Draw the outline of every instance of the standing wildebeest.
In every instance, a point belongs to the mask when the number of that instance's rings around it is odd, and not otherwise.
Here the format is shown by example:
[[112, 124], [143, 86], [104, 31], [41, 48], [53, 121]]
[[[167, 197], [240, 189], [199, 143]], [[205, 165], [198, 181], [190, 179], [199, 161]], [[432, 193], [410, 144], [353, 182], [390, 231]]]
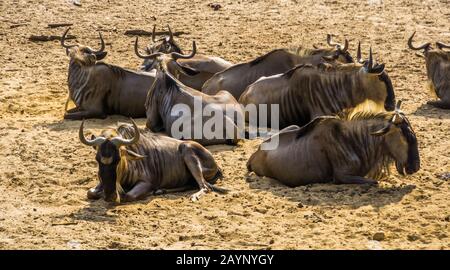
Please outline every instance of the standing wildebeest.
[[441, 42], [435, 42], [438, 49], [434, 49], [431, 47], [431, 43], [426, 43], [416, 47], [413, 46], [412, 41], [416, 32], [414, 32], [408, 40], [408, 45], [411, 50], [423, 50], [422, 54], [415, 54], [425, 59], [429, 84], [429, 86], [434, 92], [440, 100], [434, 101], [429, 101], [428, 104], [444, 109], [450, 109], [450, 51], [444, 51], [443, 48], [450, 48], [450, 46]]
[[[344, 47], [337, 45], [332, 49], [319, 49], [309, 50], [306, 55], [299, 55], [291, 53], [284, 49], [277, 49], [246, 63], [237, 64], [223, 71], [216, 74], [203, 85], [202, 92], [209, 94], [214, 94], [221, 90], [228, 90], [237, 100], [247, 87], [261, 77], [265, 77], [283, 73], [300, 64], [308, 64], [317, 65], [326, 61], [330, 61], [330, 58], [339, 61], [343, 61], [347, 63], [353, 62], [353, 59], [348, 52], [348, 41], [346, 40]], [[330, 43], [334, 45], [336, 43]]]
[[[164, 131], [171, 137], [176, 136], [172, 127], [175, 124], [183, 123], [180, 133], [189, 133], [182, 139], [191, 139], [198, 142], [203, 145], [222, 144], [236, 144], [243, 130], [243, 113], [241, 107], [233, 96], [228, 91], [221, 91], [214, 95], [208, 95], [191, 88], [179, 82], [172, 72], [175, 72], [175, 74], [184, 73], [183, 69], [178, 66], [177, 59], [188, 59], [194, 56], [196, 52], [196, 44], [194, 40], [193, 45], [193, 49], [190, 55], [185, 55], [174, 52], [168, 54], [157, 52], [150, 55], [143, 55], [138, 52], [138, 39], [136, 36], [135, 49], [136, 56], [146, 59], [154, 59], [159, 64], [156, 66], [157, 72], [156, 79], [153, 87], [149, 90], [146, 103], [147, 113], [147, 127], [154, 132]], [[204, 126], [218, 117], [222, 120], [222, 128], [214, 125], [215, 130], [214, 137], [202, 131]], [[189, 112], [183, 111], [174, 111], [179, 104], [188, 107]], [[205, 107], [214, 111], [209, 115], [196, 111], [205, 109]], [[195, 126], [201, 122], [201, 134], [197, 134]], [[196, 104], [201, 105], [201, 108], [196, 108]], [[171, 72], [168, 67], [173, 67]]]
[[384, 174], [389, 172], [389, 165], [395, 162], [397, 170], [400, 174], [411, 174], [417, 172], [420, 167], [420, 161], [416, 136], [408, 120], [401, 111], [396, 110], [395, 112], [383, 112], [379, 113], [361, 112], [354, 115], [349, 119], [327, 116], [317, 117], [303, 127], [291, 126], [274, 135], [270, 139], [279, 139], [278, 149], [266, 151], [259, 149], [251, 156], [247, 164], [248, 171], [253, 171], [258, 175], [274, 178], [286, 185], [292, 187], [314, 183], [333, 182], [340, 184], [357, 184], [376, 183], [375, 179], [380, 179]]
[[[325, 71], [320, 68], [309, 65], [299, 65], [283, 74], [261, 79], [250, 85], [238, 101], [243, 105], [252, 104], [258, 105], [263, 104], [279, 104], [279, 127], [283, 128], [292, 125], [304, 125], [317, 116], [335, 114], [345, 110], [352, 110], [359, 106], [358, 110], [369, 109], [378, 111], [385, 110], [393, 110], [395, 105], [395, 96], [390, 78], [384, 70], [384, 64], [379, 65], [373, 63], [372, 50], [370, 50], [369, 60], [363, 65], [355, 65], [342, 70], [338, 67]], [[271, 113], [270, 106], [268, 106], [267, 119], [271, 120]]]
[[141, 199], [153, 193], [183, 191], [198, 184], [200, 191], [191, 196], [191, 200], [198, 200], [200, 196], [211, 190], [223, 193], [227, 190], [213, 186], [216, 180], [222, 176], [221, 172], [210, 152], [196, 142], [178, 140], [165, 136], [152, 133], [147, 130], [139, 130], [136, 124], [132, 119], [133, 126], [126, 124], [119, 125], [117, 129], [110, 129], [102, 131], [101, 135], [96, 138], [93, 134], [90, 140], [85, 137], [83, 132], [84, 120], [79, 128], [79, 139], [84, 145], [93, 146], [96, 150], [96, 160], [98, 164], [98, 177], [100, 182], [96, 187], [89, 190], [87, 195], [89, 199], [99, 199], [103, 196], [106, 201], [118, 202], [123, 201], [127, 202]]
[[[108, 115], [115, 114], [119, 114], [132, 117], [145, 117], [145, 109], [144, 105], [146, 96], [149, 89], [154, 81], [154, 75], [146, 72], [136, 72], [98, 61], [102, 59], [106, 56], [104, 41], [100, 33], [101, 49], [96, 51], [87, 46], [77, 45], [65, 45], [65, 38], [70, 28], [68, 28], [64, 33], [61, 40], [61, 44], [65, 49], [70, 58], [68, 77], [69, 95], [66, 104], [66, 112], [64, 116], [65, 119], [81, 120], [87, 118], [104, 118]], [[75, 103], [76, 107], [67, 111], [69, 98]]]
[[[231, 63], [219, 57], [196, 54], [194, 57], [187, 59], [177, 59], [178, 68], [182, 68], [184, 72], [188, 74], [188, 76], [182, 73], [178, 74], [177, 77], [182, 83], [194, 89], [201, 90], [204, 83], [216, 73], [220, 72], [232, 66]], [[165, 53], [167, 54], [173, 52], [183, 54], [181, 49], [174, 39], [170, 28], [168, 25], [169, 36], [163, 37], [157, 40], [155, 38], [155, 30], [156, 26], [154, 26], [152, 34], [152, 40], [154, 44], [151, 46], [147, 46], [146, 50], [149, 55], [158, 52]], [[149, 71], [157, 66], [157, 61], [150, 59], [145, 59], [141, 67], [142, 70]], [[176, 69], [171, 66], [168, 66], [169, 71], [173, 74]]]

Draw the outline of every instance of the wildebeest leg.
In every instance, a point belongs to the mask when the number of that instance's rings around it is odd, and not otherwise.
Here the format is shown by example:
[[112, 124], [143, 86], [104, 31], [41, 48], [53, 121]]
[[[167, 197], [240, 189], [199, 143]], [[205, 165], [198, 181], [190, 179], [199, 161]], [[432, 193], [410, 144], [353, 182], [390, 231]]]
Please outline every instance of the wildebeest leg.
[[102, 198], [104, 190], [103, 189], [103, 185], [101, 181], [97, 186], [88, 190], [87, 194], [87, 198], [91, 200], [97, 200], [101, 198]]
[[80, 110], [72, 113], [66, 112], [64, 116], [64, 119], [75, 120], [81, 120], [89, 118], [98, 118], [103, 119], [107, 117], [107, 115], [102, 112], [100, 112], [84, 111]]
[[441, 100], [436, 100], [438, 101], [428, 101], [427, 104], [431, 105], [438, 108], [445, 109], [450, 109], [450, 103], [446, 103]]
[[149, 194], [149, 192], [151, 189], [151, 185], [149, 182], [145, 181], [139, 181], [133, 188], [124, 195], [123, 201], [125, 202], [129, 202], [138, 200], [142, 199]]
[[334, 182], [337, 184], [377, 184], [377, 181], [372, 179], [368, 179], [364, 177], [358, 176], [344, 175], [340, 175], [342, 176], [335, 176], [334, 178]]
[[190, 147], [188, 143], [184, 143], [180, 146], [181, 148], [181, 153], [183, 157], [185, 163], [188, 169], [193, 177], [196, 181], [199, 186], [200, 190], [192, 195], [191, 198], [192, 201], [197, 201], [203, 195], [211, 190], [206, 183], [206, 181], [203, 176], [202, 167], [201, 163], [194, 150]]

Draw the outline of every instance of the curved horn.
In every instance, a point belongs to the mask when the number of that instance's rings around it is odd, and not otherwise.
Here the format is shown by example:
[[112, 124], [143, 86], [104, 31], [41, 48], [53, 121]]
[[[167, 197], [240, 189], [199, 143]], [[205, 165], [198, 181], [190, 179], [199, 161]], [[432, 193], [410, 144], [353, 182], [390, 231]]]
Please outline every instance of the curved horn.
[[371, 70], [373, 66], [373, 60], [372, 49], [370, 45], [369, 57], [368, 64], [369, 71], [370, 70]]
[[397, 117], [401, 117], [400, 114], [401, 113], [402, 113], [400, 109], [401, 108], [402, 100], [398, 100], [395, 106], [395, 113], [391, 121], [392, 123], [396, 123]]
[[96, 137], [95, 139], [91, 140], [89, 140], [85, 138], [83, 128], [84, 130], [84, 120], [83, 120], [80, 126], [79, 131], [79, 138], [82, 143], [88, 146], [98, 146], [106, 140], [104, 137]]
[[170, 42], [173, 41], [173, 34], [169, 25], [167, 25], [168, 30], [169, 34], [169, 40]]
[[155, 42], [156, 42], [155, 33], [156, 29], [156, 25], [153, 26], [152, 35], [152, 41]]
[[71, 48], [77, 45], [67, 45], [66, 46], [65, 41], [68, 31], [71, 29], [69, 28], [71, 27], [67, 28], [61, 38], [61, 43], [62, 47], [67, 48], [65, 49]]
[[105, 47], [105, 43], [102, 36], [101, 32], [99, 32], [99, 36], [101, 43], [101, 48], [97, 51], [92, 52], [94, 53], [100, 53], [104, 51]]
[[327, 34], [327, 43], [328, 45], [333, 47], [338, 45], [340, 45], [332, 41], [332, 36], [331, 34]]
[[436, 41], [436, 46], [440, 49], [446, 48], [450, 48], [450, 45], [448, 45], [444, 43], [438, 41], [437, 43]]
[[361, 49], [361, 45], [359, 40], [357, 50], [357, 61], [358, 63], [362, 63], [363, 62], [362, 58]]
[[137, 125], [133, 119], [131, 117], [130, 119], [133, 125], [135, 136], [131, 139], [125, 139], [119, 136], [115, 137], [110, 140], [111, 142], [112, 143], [118, 147], [124, 145], [122, 146], [127, 146], [132, 145], [138, 142], [140, 137], [140, 133]]
[[415, 36], [416, 32], [416, 30], [410, 37], [408, 40], [408, 47], [413, 50], [415, 50], [428, 49], [431, 43], [425, 43], [418, 47], [414, 47], [412, 43], [413, 37]]
[[182, 58], [180, 59], [188, 59], [193, 57], [196, 53], [196, 43], [197, 42], [193, 41], [193, 45], [191, 46], [193, 46], [192, 51], [189, 55], [184, 55], [179, 53], [173, 52], [170, 54], [174, 60]]
[[342, 52], [346, 52], [348, 50], [349, 44], [348, 40], [346, 38], [345, 41], [344, 48], [341, 49]]
[[144, 55], [140, 54], [139, 50], [138, 49], [138, 36], [136, 36], [135, 44], [134, 47], [135, 53], [139, 58], [146, 59], [156, 58], [156, 57], [161, 55], [163, 53], [158, 52], [148, 55]]
[[396, 104], [395, 109], [396, 111], [400, 111], [401, 106], [402, 102], [402, 100], [398, 100]]

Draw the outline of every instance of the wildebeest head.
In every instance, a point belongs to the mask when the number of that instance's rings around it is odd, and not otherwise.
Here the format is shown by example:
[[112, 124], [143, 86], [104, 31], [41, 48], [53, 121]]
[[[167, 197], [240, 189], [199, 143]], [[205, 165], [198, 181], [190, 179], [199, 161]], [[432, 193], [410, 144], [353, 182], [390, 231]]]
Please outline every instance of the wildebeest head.
[[98, 176], [103, 185], [105, 198], [106, 201], [120, 203], [120, 196], [123, 192], [122, 186], [120, 181], [122, 178], [128, 167], [128, 160], [139, 160], [146, 157], [133, 152], [125, 147], [138, 143], [140, 137], [140, 133], [135, 122], [131, 119], [134, 129], [134, 136], [130, 139], [125, 139], [115, 130], [104, 130], [99, 137], [92, 135], [91, 139], [87, 139], [83, 134], [84, 120], [81, 124], [79, 131], [79, 138], [82, 143], [89, 146], [93, 146], [96, 151], [96, 160], [98, 164]]
[[387, 148], [391, 156], [395, 159], [396, 169], [402, 176], [404, 173], [411, 174], [417, 172], [420, 168], [420, 159], [418, 149], [418, 145], [416, 136], [408, 120], [404, 114], [400, 109], [401, 101], [398, 101], [395, 110], [392, 114], [392, 118], [380, 129], [373, 132], [372, 135], [377, 136], [383, 136]]
[[323, 56], [324, 59], [328, 61], [334, 61], [342, 63], [353, 63], [354, 61], [353, 57], [352, 57], [348, 51], [349, 43], [347, 39], [345, 39], [345, 41], [344, 45], [337, 43], [332, 40], [332, 36], [331, 34], [327, 34], [327, 44], [332, 48], [328, 49], [316, 49], [315, 51], [318, 53], [322, 53], [326, 52], [325, 56]]
[[446, 61], [450, 61], [450, 52], [443, 49], [449, 49], [450, 45], [444, 43], [439, 41], [435, 43], [437, 48], [437, 49], [433, 48], [430, 42], [421, 45], [416, 48], [412, 43], [416, 32], [414, 32], [408, 40], [408, 47], [413, 50], [419, 51], [422, 50], [421, 53], [416, 53], [416, 55], [420, 57], [425, 59], [426, 63], [427, 71], [428, 76], [432, 76], [435, 72], [439, 65], [442, 60]]
[[[154, 25], [152, 33], [152, 40], [153, 44], [147, 46], [146, 51], [148, 54], [152, 54], [158, 52], [169, 54], [168, 53], [174, 52], [182, 54], [183, 53], [181, 49], [174, 39], [173, 34], [169, 25], [167, 25], [169, 35], [158, 39], [155, 38], [156, 25]], [[145, 59], [141, 67], [142, 70], [148, 71], [154, 68], [155, 62], [153, 59]]]
[[385, 64], [379, 64], [374, 62], [372, 53], [372, 49], [370, 47], [369, 58], [367, 61], [362, 61], [360, 53], [360, 48], [357, 58], [358, 63], [362, 64], [360, 71], [369, 75], [370, 76], [365, 76], [366, 80], [365, 81], [367, 89], [373, 89], [371, 95], [375, 96], [382, 95], [386, 94], [385, 102], [384, 106], [387, 111], [391, 111], [395, 109], [395, 94], [393, 88], [392, 82], [389, 77], [385, 71]]
[[101, 60], [106, 57], [107, 53], [105, 50], [105, 43], [100, 32], [99, 33], [101, 44], [101, 48], [98, 50], [94, 50], [87, 46], [76, 44], [78, 45], [66, 45], [65, 41], [67, 34], [70, 29], [69, 27], [62, 36], [61, 41], [61, 45], [66, 49], [66, 53], [68, 56], [79, 64], [84, 66], [95, 65], [96, 61]]
[[193, 40], [193, 48], [191, 53], [187, 55], [177, 52], [172, 52], [168, 53], [162, 52], [155, 52], [148, 55], [144, 55], [139, 52], [138, 47], [138, 37], [136, 37], [134, 49], [135, 49], [135, 54], [139, 57], [146, 60], [151, 60], [153, 64], [152, 63], [152, 68], [159, 70], [163, 70], [173, 75], [177, 78], [179, 73], [182, 73], [187, 76], [193, 76], [199, 73], [197, 70], [178, 64], [176, 60], [179, 59], [188, 59], [193, 57], [196, 53], [196, 44]]

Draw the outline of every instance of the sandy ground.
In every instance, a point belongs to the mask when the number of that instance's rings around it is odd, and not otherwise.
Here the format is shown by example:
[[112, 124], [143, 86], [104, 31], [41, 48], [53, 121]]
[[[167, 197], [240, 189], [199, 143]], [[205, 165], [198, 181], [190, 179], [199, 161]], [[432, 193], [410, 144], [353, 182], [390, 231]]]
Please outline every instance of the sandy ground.
[[[424, 61], [406, 48], [407, 37], [416, 29], [418, 42], [439, 40], [450, 42], [450, 4], [449, 0], [397, 1], [344, 1], [322, 0], [220, 1], [222, 8], [216, 12], [206, 5], [211, 1], [126, 1], [112, 0], [106, 1], [82, 0], [82, 7], [76, 7], [68, 1], [4, 0], [0, 2], [0, 222], [0, 249], [186, 249], [228, 248], [235, 249], [450, 249], [449, 181], [439, 175], [450, 171], [450, 111], [439, 110], [423, 104], [430, 98], [424, 86], [426, 77]], [[65, 28], [48, 29], [47, 23], [74, 22], [72, 33], [79, 42], [95, 47], [98, 43], [96, 30], [101, 30], [108, 44], [107, 62], [135, 69], [141, 62], [132, 52], [133, 37], [123, 35], [126, 29], [151, 29], [154, 23], [160, 28], [169, 23], [174, 30], [190, 32], [178, 39], [184, 48], [188, 48], [194, 38], [201, 53], [221, 56], [233, 62], [246, 61], [275, 48], [301, 45], [324, 44], [326, 32], [336, 34], [338, 40], [348, 37], [353, 54], [356, 49], [357, 40], [361, 40], [365, 54], [371, 44], [379, 61], [386, 63], [398, 98], [403, 99], [403, 107], [418, 135], [422, 168], [416, 175], [401, 177], [395, 173], [375, 187], [323, 184], [290, 189], [268, 179], [248, 175], [245, 166], [246, 160], [257, 148], [259, 141], [248, 141], [236, 147], [222, 146], [209, 147], [225, 175], [220, 185], [233, 191], [227, 195], [209, 194], [194, 204], [188, 198], [190, 192], [149, 198], [137, 203], [111, 207], [103, 201], [91, 202], [86, 199], [86, 190], [96, 184], [96, 166], [94, 149], [82, 145], [76, 137], [80, 121], [62, 121], [63, 109], [66, 96], [68, 59], [57, 41], [36, 43], [27, 40], [31, 34], [61, 35]], [[127, 119], [115, 115], [105, 120], [91, 120], [87, 125], [95, 131]], [[144, 119], [138, 119], [138, 124], [144, 126]]]

